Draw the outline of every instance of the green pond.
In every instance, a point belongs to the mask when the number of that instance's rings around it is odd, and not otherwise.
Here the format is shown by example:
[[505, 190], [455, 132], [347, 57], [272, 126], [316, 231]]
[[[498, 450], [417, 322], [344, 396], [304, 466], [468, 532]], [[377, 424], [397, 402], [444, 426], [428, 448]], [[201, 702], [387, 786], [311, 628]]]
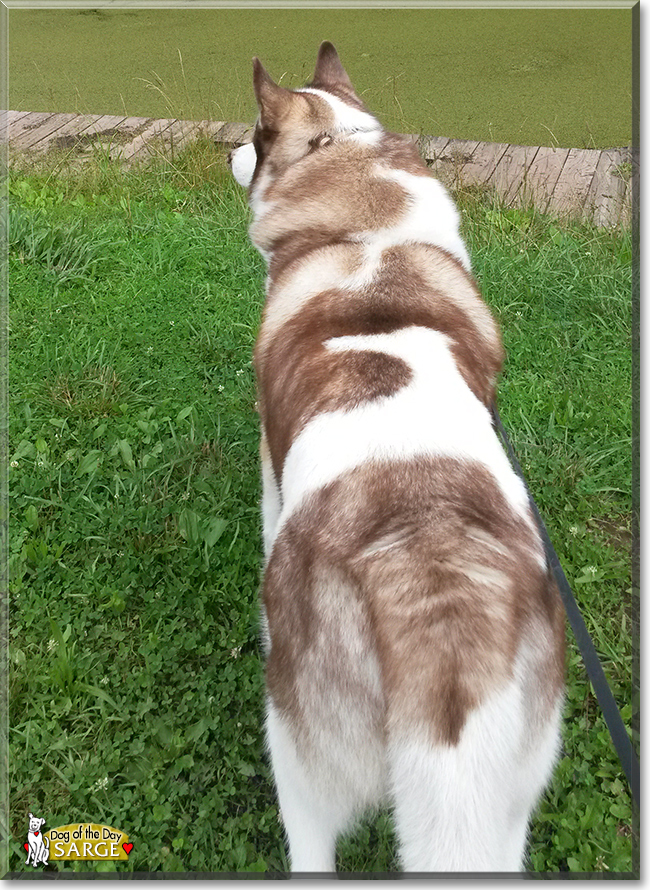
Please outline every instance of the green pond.
[[257, 54], [274, 78], [289, 87], [302, 86], [311, 76], [319, 43], [325, 38], [334, 42], [359, 94], [386, 126], [396, 131], [529, 145], [599, 148], [629, 145], [632, 126], [632, 8], [468, 8], [362, 9], [346, 8], [263, 9], [123, 8], [112, 9], [9, 9], [9, 107], [17, 110], [75, 112], [252, 122], [257, 114], [251, 86], [251, 58]]

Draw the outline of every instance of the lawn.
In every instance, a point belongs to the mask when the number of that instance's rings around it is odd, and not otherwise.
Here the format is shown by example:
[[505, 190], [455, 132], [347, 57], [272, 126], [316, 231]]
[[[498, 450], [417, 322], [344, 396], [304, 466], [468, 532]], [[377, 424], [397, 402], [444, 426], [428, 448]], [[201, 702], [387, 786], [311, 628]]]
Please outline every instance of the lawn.
[[[120, 827], [135, 845], [127, 863], [67, 864], [66, 869], [217, 872], [285, 870], [281, 828], [260, 732], [263, 680], [256, 605], [261, 563], [255, 386], [250, 359], [263, 299], [264, 264], [248, 241], [246, 199], [230, 181], [221, 150], [202, 142], [172, 164], [158, 160], [146, 170], [126, 172], [100, 156], [78, 168], [50, 160], [38, 168], [14, 168], [10, 176], [10, 406], [9, 421], [10, 547], [10, 870], [21, 871], [29, 811], [47, 818], [46, 829], [81, 820]], [[531, 211], [503, 210], [477, 192], [459, 196], [475, 274], [503, 329], [508, 358], [500, 389], [501, 414], [580, 605], [627, 725], [632, 715], [631, 482], [631, 235], [560, 222]], [[536, 871], [628, 872], [633, 868], [630, 794], [570, 634], [563, 756], [532, 828], [531, 868]], [[339, 868], [349, 871], [386, 871], [396, 867], [390, 815], [368, 818], [340, 847]]]

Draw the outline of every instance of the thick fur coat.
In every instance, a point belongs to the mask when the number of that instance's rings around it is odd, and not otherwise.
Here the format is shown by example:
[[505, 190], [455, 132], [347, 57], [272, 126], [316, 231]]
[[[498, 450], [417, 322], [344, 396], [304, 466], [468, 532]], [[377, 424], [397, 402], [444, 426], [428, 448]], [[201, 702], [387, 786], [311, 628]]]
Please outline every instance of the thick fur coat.
[[268, 263], [266, 302], [254, 356], [262, 431], [263, 529], [266, 562], [262, 594], [267, 656], [267, 737], [294, 872], [334, 871], [336, 838], [368, 807], [387, 800], [393, 807], [403, 869], [420, 872], [522, 871], [529, 817], [551, 773], [558, 749], [564, 663], [564, 615], [523, 484], [511, 467], [492, 426], [490, 410], [503, 357], [499, 330], [478, 290], [460, 233], [458, 212], [446, 189], [431, 175], [408, 139], [386, 132], [360, 101], [331, 43], [322, 44], [311, 86], [294, 92], [279, 87], [254, 59], [254, 90], [261, 113], [252, 143], [231, 153], [232, 173], [248, 190], [253, 219], [249, 234]]

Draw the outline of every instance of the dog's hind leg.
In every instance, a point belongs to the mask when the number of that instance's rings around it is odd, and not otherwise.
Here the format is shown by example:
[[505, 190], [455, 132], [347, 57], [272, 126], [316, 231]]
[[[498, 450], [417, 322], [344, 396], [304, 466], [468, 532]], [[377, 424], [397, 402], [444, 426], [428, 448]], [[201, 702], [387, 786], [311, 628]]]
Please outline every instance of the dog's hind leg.
[[288, 723], [269, 700], [267, 711], [267, 740], [270, 752], [282, 819], [286, 831], [289, 847], [290, 864], [292, 872], [335, 872], [335, 854], [337, 837], [348, 825], [352, 815], [351, 808], [344, 799], [336, 798], [336, 788], [332, 786], [330, 795], [314, 778], [308, 765], [298, 751]]
[[391, 776], [396, 824], [404, 870], [412, 872], [521, 872], [525, 867], [525, 846], [530, 815], [551, 772], [558, 748], [558, 720], [556, 712], [542, 725], [531, 726], [526, 722], [519, 685], [514, 681], [479, 706], [469, 717], [456, 744], [432, 744], [423, 736], [394, 738], [391, 743]]
[[316, 558], [310, 536], [291, 527], [290, 521], [277, 538], [265, 573], [263, 599], [267, 610], [271, 642], [266, 671], [268, 696], [267, 737], [282, 815], [288, 837], [292, 871], [329, 872], [334, 871], [336, 838], [367, 808], [377, 803], [385, 792], [385, 705], [367, 606], [354, 582], [348, 576]]

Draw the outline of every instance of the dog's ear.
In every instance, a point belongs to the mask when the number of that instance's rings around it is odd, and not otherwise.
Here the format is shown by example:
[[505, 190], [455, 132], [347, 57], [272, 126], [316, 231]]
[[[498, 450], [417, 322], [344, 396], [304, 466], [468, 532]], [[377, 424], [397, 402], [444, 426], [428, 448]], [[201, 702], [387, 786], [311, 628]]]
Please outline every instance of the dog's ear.
[[354, 92], [354, 88], [350, 79], [342, 65], [336, 50], [332, 43], [328, 41], [323, 41], [319, 49], [314, 75], [311, 83], [315, 88], [319, 85], [336, 85], [344, 87]]
[[293, 95], [290, 90], [286, 90], [274, 82], [257, 57], [253, 61], [253, 83], [256, 100], [260, 110], [262, 125], [273, 128], [285, 117], [291, 104]]

